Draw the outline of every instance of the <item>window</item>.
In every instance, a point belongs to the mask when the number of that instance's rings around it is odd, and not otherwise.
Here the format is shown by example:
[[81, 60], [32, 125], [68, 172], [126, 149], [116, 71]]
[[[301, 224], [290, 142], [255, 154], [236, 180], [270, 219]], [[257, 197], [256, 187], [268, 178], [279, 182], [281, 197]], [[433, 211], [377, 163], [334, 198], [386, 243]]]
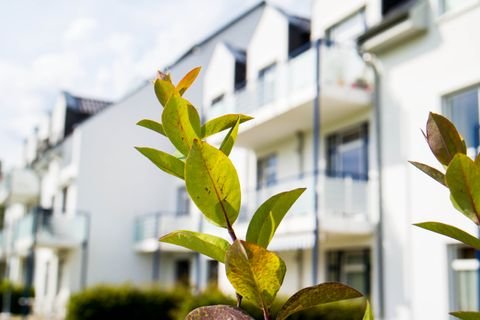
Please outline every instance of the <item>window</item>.
[[277, 181], [276, 170], [277, 172], [277, 158], [276, 154], [272, 154], [265, 157], [261, 158], [257, 160], [257, 188], [260, 189], [264, 187], [275, 185]]
[[190, 202], [187, 191], [185, 186], [179, 186], [177, 190], [177, 215], [188, 215], [190, 211]]
[[474, 249], [460, 245], [450, 245], [448, 248], [449, 268], [450, 298], [451, 310], [478, 310], [479, 305], [478, 284], [479, 261], [477, 259], [476, 253]]
[[442, 14], [460, 8], [465, 7], [471, 4], [477, 3], [480, 1], [476, 0], [441, 0], [439, 1], [440, 13]]
[[221, 94], [212, 100], [211, 104], [211, 108], [218, 108], [222, 106], [223, 106], [224, 102], [224, 94]]
[[263, 105], [272, 102], [274, 99], [275, 77], [276, 77], [276, 63], [274, 63], [264, 68], [259, 71], [258, 80], [258, 91], [259, 105]]
[[326, 38], [331, 41], [335, 42], [356, 44], [356, 38], [366, 31], [367, 27], [365, 15], [365, 9], [363, 8], [362, 10], [358, 11], [339, 22], [332, 26], [326, 30]]
[[[402, 7], [407, 6], [407, 5], [415, 2], [415, 0], [382, 0], [382, 15], [385, 16], [390, 13]], [[457, 0], [452, 0], [455, 1]]]
[[64, 187], [62, 190], [62, 213], [65, 213], [67, 209], [67, 201], [68, 191], [68, 187]]
[[288, 48], [289, 58], [293, 58], [299, 55], [309, 49], [311, 45], [310, 40], [310, 32], [309, 28], [307, 28], [291, 23], [289, 25], [289, 31]]
[[186, 259], [181, 259], [183, 260], [177, 260], [175, 263], [175, 281], [177, 285], [188, 287], [190, 284], [190, 261]]
[[364, 250], [352, 250], [346, 251], [342, 250], [338, 251], [331, 251], [327, 253], [327, 262], [328, 266], [327, 273], [327, 281], [335, 281], [344, 283], [358, 290], [366, 295], [370, 295], [370, 252], [369, 248]]
[[349, 177], [356, 180], [368, 180], [368, 125], [366, 124], [361, 125], [361, 126], [333, 134], [327, 137], [327, 175], [331, 177]]
[[464, 138], [466, 140], [467, 148], [477, 149], [479, 146], [479, 102], [480, 88], [476, 87], [446, 96], [444, 99], [444, 109], [446, 115], [455, 125], [460, 133]]
[[207, 269], [207, 285], [211, 287], [218, 287], [218, 270], [219, 264], [218, 266], [218, 261], [212, 260], [208, 260]]
[[57, 277], [56, 282], [57, 280], [56, 286], [57, 284], [56, 293], [59, 294], [62, 288], [63, 275], [64, 273], [66, 259], [64, 257], [60, 257], [58, 260], [57, 271]]
[[246, 61], [241, 61], [236, 60], [235, 63], [234, 89], [237, 91], [243, 89], [246, 85]]

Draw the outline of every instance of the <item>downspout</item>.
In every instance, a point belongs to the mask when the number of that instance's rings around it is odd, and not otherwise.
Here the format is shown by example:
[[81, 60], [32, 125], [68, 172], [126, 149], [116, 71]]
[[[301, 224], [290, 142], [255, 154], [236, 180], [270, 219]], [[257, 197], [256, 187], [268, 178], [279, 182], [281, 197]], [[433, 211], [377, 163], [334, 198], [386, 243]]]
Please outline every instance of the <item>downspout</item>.
[[83, 240], [81, 248], [82, 248], [82, 254], [81, 275], [81, 289], [83, 290], [87, 288], [88, 267], [89, 244], [91, 224], [91, 217], [89, 212], [84, 212], [82, 213], [85, 218], [85, 239]]
[[313, 110], [313, 181], [314, 203], [314, 224], [312, 254], [312, 285], [318, 284], [319, 257], [320, 243], [320, 228], [319, 205], [319, 189], [318, 185], [319, 179], [319, 163], [320, 141], [320, 71], [321, 47], [322, 39], [317, 39], [315, 42], [315, 94]]
[[383, 226], [384, 207], [383, 204], [383, 184], [382, 180], [383, 176], [382, 145], [381, 108], [381, 99], [380, 95], [381, 89], [381, 80], [379, 64], [375, 55], [368, 52], [361, 52], [359, 49], [359, 53], [365, 63], [372, 68], [374, 75], [374, 84], [373, 103], [375, 123], [376, 149], [376, 158], [378, 174], [377, 192], [378, 196], [378, 218], [379, 220], [376, 229], [376, 236], [377, 258], [376, 265], [378, 276], [378, 317], [383, 319], [385, 315], [385, 288], [384, 273]]

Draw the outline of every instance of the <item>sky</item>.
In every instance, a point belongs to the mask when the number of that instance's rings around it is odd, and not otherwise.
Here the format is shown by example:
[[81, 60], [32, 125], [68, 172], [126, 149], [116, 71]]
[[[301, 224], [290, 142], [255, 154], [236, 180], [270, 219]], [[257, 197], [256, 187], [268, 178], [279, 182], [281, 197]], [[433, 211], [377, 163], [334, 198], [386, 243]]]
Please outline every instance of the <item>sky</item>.
[[[0, 158], [7, 169], [20, 164], [23, 142], [52, 107], [60, 91], [66, 90], [76, 95], [116, 101], [154, 75], [155, 71], [168, 65], [189, 48], [229, 21], [256, 4], [260, 0], [100, 0], [73, 0], [69, 1], [53, 0], [44, 1], [32, 0], [0, 0]], [[309, 16], [310, 0], [272, 0], [268, 1], [295, 14]]]

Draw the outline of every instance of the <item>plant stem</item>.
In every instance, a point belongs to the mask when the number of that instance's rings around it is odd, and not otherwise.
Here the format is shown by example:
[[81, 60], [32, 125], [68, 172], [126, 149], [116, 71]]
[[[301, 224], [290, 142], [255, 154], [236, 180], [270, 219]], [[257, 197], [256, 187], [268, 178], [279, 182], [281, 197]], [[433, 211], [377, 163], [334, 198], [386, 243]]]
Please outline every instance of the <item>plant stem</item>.
[[263, 311], [264, 320], [270, 320], [270, 316], [268, 311], [267, 308], [264, 308], [262, 309]]
[[241, 303], [243, 298], [240, 294], [236, 293], [237, 303], [237, 307], [239, 308], [241, 307]]
[[232, 226], [229, 221], [227, 217], [226, 221], [227, 223], [227, 229], [230, 236], [233, 242], [235, 242], [237, 239], [237, 237]]

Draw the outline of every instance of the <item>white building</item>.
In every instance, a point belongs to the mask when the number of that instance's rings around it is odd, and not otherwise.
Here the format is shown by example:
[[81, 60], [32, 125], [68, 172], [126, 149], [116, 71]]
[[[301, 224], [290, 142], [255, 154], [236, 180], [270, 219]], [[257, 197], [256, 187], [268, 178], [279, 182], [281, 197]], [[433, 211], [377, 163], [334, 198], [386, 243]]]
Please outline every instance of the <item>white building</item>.
[[[430, 110], [447, 114], [459, 125], [472, 150], [478, 147], [480, 68], [475, 68], [480, 52], [480, 44], [473, 35], [480, 17], [479, 0], [450, 1], [446, 0], [352, 0], [337, 2], [318, 0], [313, 1], [311, 18], [293, 16], [273, 6], [260, 3], [189, 50], [169, 68], [175, 81], [194, 66], [203, 66], [202, 73], [186, 96], [201, 109], [204, 121], [224, 113], [246, 113], [256, 118], [242, 125], [237, 140], [238, 151], [231, 155], [239, 170], [243, 192], [241, 216], [236, 225], [241, 235], [246, 229], [246, 220], [264, 200], [276, 193], [299, 187], [308, 188], [286, 217], [269, 248], [280, 253], [288, 269], [282, 293], [291, 293], [314, 282], [331, 280], [349, 283], [370, 297], [378, 319], [448, 319], [448, 310], [479, 308], [475, 253], [448, 239], [414, 228], [411, 223], [437, 219], [476, 231], [451, 207], [446, 191], [409, 165], [408, 160], [435, 163], [420, 133]], [[59, 102], [46, 125], [27, 146], [27, 169], [12, 172], [1, 200], [6, 207], [2, 255], [10, 278], [20, 281], [29, 251], [35, 255], [34, 285], [37, 290], [37, 312], [61, 314], [69, 293], [100, 282], [159, 283], [167, 288], [181, 282], [201, 289], [214, 280], [224, 291], [233, 291], [217, 263], [181, 248], [158, 243], [158, 236], [180, 228], [220, 234], [225, 232], [206, 223], [188, 199], [180, 181], [159, 171], [132, 148], [141, 145], [171, 150], [163, 137], [133, 125], [142, 118], [158, 118], [160, 107], [149, 83], [66, 132], [64, 110], [69, 101]], [[33, 206], [55, 209], [33, 238], [21, 241], [18, 234], [29, 234], [35, 215], [25, 214]], [[47, 137], [51, 145], [36, 145]], [[26, 190], [19, 181], [28, 181]]]
[[412, 227], [412, 223], [424, 221], [441, 221], [461, 227], [475, 235], [479, 231], [465, 218], [452, 208], [447, 191], [407, 164], [407, 160], [416, 160], [441, 167], [431, 154], [418, 128], [424, 128], [429, 111], [446, 114], [455, 122], [468, 143], [470, 153], [474, 154], [478, 146], [478, 119], [480, 70], [478, 63], [480, 45], [473, 33], [480, 25], [480, 1], [469, 1], [430, 0], [426, 1], [382, 1], [382, 6], [378, 3], [366, 3], [366, 14], [370, 28], [359, 40], [362, 49], [375, 55], [373, 59], [379, 74], [378, 106], [381, 137], [381, 171], [384, 284], [384, 311], [386, 319], [447, 319], [448, 311], [479, 309], [478, 270], [479, 265], [473, 250], [460, 246], [452, 240]]

